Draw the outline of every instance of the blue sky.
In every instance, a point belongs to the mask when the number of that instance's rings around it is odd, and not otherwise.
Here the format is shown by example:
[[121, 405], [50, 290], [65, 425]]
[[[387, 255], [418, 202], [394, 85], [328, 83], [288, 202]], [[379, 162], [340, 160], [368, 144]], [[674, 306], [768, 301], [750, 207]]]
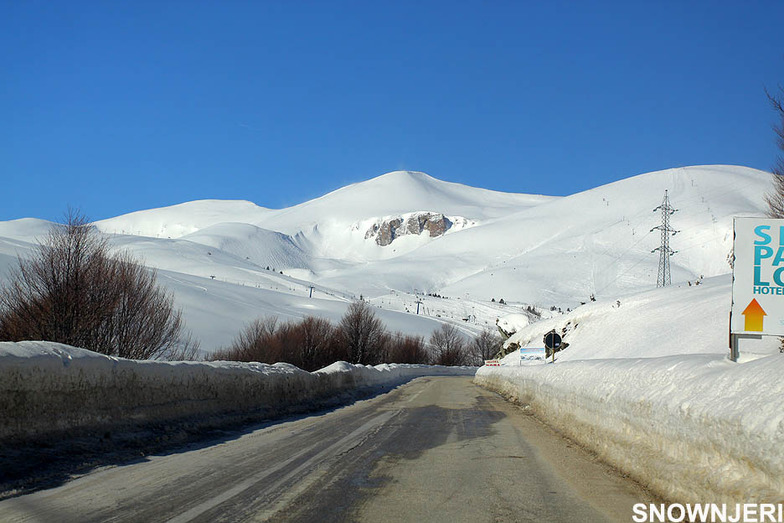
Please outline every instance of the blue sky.
[[772, 127], [777, 121], [763, 90], [784, 85], [784, 2], [674, 1], [651, 2], [399, 1], [76, 1], [0, 0], [0, 175], [2, 182], [0, 221], [30, 216], [58, 220], [69, 205], [96, 219], [203, 198], [246, 199], [272, 209], [293, 205], [346, 185], [399, 169], [419, 170], [444, 180], [510, 192], [567, 195], [644, 172], [686, 165], [735, 164], [769, 170], [778, 154]]

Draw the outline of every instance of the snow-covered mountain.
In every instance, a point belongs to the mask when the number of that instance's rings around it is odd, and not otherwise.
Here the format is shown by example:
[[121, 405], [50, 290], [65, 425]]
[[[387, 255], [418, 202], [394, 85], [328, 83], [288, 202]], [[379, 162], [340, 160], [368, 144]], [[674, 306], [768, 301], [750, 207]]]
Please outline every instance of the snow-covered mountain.
[[[544, 310], [573, 308], [593, 296], [601, 302], [655, 287], [658, 262], [659, 231], [652, 230], [662, 218], [652, 210], [660, 204], [665, 190], [677, 211], [670, 220], [679, 233], [671, 239], [673, 283], [729, 273], [727, 258], [732, 242], [732, 216], [764, 214], [763, 194], [769, 189], [769, 173], [732, 165], [679, 168], [640, 175], [566, 197], [503, 193], [438, 180], [423, 173], [398, 171], [336, 190], [316, 199], [285, 209], [267, 209], [246, 201], [204, 200], [128, 214], [96, 223], [118, 248], [128, 249], [159, 270], [161, 281], [173, 290], [188, 322], [207, 351], [228, 342], [246, 320], [273, 313], [284, 318], [315, 314], [338, 319], [351, 299], [361, 295], [380, 307], [382, 318], [394, 328], [427, 335], [440, 321], [455, 321], [469, 331], [493, 324], [496, 317], [530, 304]], [[0, 222], [0, 269], [13, 266], [17, 254], [25, 255], [38, 238], [45, 236], [48, 224], [37, 219]]]

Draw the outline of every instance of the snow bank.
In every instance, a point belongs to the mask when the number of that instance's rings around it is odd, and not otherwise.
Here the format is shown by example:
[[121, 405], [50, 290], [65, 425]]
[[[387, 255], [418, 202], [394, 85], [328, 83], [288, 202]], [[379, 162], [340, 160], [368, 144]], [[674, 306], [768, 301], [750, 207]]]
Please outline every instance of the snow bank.
[[719, 355], [693, 354], [644, 359], [640, 358], [593, 360], [534, 366], [483, 367], [476, 373], [475, 382], [530, 408], [538, 416], [559, 431], [595, 452], [602, 458], [667, 499], [691, 503], [732, 502], [780, 502], [784, 497], [784, 414], [782, 407], [784, 355], [773, 355], [738, 364]]
[[503, 367], [480, 368], [474, 381], [529, 407], [547, 423], [582, 444], [667, 499], [685, 502], [726, 502], [781, 501], [784, 497], [784, 382], [780, 378], [784, 369], [784, 355], [780, 355], [776, 337], [741, 344], [741, 364], [728, 361], [728, 313], [731, 301], [731, 276], [705, 278], [699, 285], [682, 284], [588, 304], [566, 314], [537, 322], [521, 329], [506, 342], [525, 347], [540, 344], [544, 334], [554, 328], [570, 346], [557, 354], [555, 365], [521, 361], [516, 351], [502, 360]]
[[311, 374], [292, 365], [227, 362], [173, 362], [137, 361], [105, 356], [86, 350], [48, 342], [0, 343], [0, 443], [94, 433], [98, 434], [147, 426], [184, 422], [197, 425], [210, 423], [217, 418], [253, 416], [267, 417], [316, 408], [365, 388], [394, 386], [416, 377], [431, 375], [473, 374], [476, 368], [456, 368], [402, 365], [361, 366], [341, 362]]
[[496, 324], [498, 328], [508, 335], [512, 335], [531, 324], [531, 321], [527, 314], [516, 313], [514, 314], [507, 314], [502, 316], [497, 319]]

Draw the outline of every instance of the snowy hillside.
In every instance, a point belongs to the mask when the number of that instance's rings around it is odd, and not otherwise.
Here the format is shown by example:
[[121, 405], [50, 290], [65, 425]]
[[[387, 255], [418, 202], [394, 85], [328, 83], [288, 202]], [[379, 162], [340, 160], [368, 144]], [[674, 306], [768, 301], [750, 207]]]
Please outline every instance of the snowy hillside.
[[[541, 347], [544, 334], [554, 328], [570, 346], [556, 355], [559, 362], [615, 358], [649, 358], [690, 354], [715, 354], [724, 356], [728, 355], [728, 317], [731, 299], [731, 275], [725, 275], [702, 280], [700, 284], [683, 283], [626, 296], [618, 299], [586, 304], [569, 313], [542, 320], [519, 329], [506, 343], [518, 347]], [[767, 337], [762, 340], [743, 340], [741, 350], [742, 362], [778, 353], [779, 341], [774, 337]], [[519, 363], [518, 354], [511, 354], [503, 361], [511, 366]]]
[[610, 297], [644, 288], [657, 280], [658, 256], [650, 252], [660, 244], [660, 232], [650, 230], [661, 223], [660, 214], [652, 212], [661, 202], [666, 189], [678, 212], [671, 217], [671, 225], [680, 232], [671, 241], [671, 247], [679, 252], [672, 259], [673, 282], [728, 273], [730, 268], [726, 260], [732, 244], [732, 216], [757, 215], [765, 211], [762, 196], [769, 186], [769, 174], [745, 168], [712, 166], [676, 169], [637, 176], [522, 211], [504, 221], [467, 231], [459, 244], [448, 247], [448, 252], [457, 253], [462, 247], [491, 237], [495, 245], [505, 245], [506, 249], [500, 252], [481, 270], [464, 278], [447, 283], [441, 288], [448, 294], [483, 291], [483, 299], [489, 294], [543, 305], [571, 306], [588, 299], [592, 293], [597, 297]]
[[308, 249], [312, 256], [337, 258], [361, 262], [391, 255], [390, 250], [378, 250], [372, 241], [366, 241], [366, 228], [359, 228], [358, 224], [369, 225], [386, 217], [408, 213], [431, 211], [478, 221], [485, 221], [503, 217], [524, 208], [553, 200], [552, 197], [503, 193], [438, 180], [423, 173], [403, 171], [395, 171], [364, 182], [350, 185], [310, 201], [285, 209], [271, 210], [258, 207], [249, 202], [207, 201], [192, 202], [165, 208], [138, 212], [98, 222], [98, 226], [105, 232], [131, 234], [165, 238], [177, 238], [216, 224], [229, 222], [249, 224], [291, 236], [299, 246]]
[[[550, 308], [573, 309], [593, 295], [602, 303], [654, 287], [659, 256], [650, 252], [659, 245], [659, 214], [653, 212], [668, 189], [672, 205], [679, 210], [670, 221], [679, 232], [670, 243], [678, 252], [672, 259], [673, 283], [729, 273], [732, 217], [764, 213], [763, 195], [769, 186], [769, 174], [744, 167], [702, 166], [648, 173], [566, 197], [502, 193], [441, 181], [422, 173], [397, 171], [336, 190], [319, 198], [285, 209], [267, 209], [246, 201], [205, 200], [128, 214], [96, 223], [116, 247], [129, 250], [159, 272], [162, 283], [173, 290], [189, 326], [208, 352], [229, 341], [243, 324], [259, 316], [276, 314], [283, 319], [315, 314], [338, 320], [350, 301], [361, 296], [371, 301], [391, 328], [427, 335], [443, 321], [454, 322], [469, 334], [495, 324], [495, 319], [532, 304], [548, 315]], [[33, 219], [0, 222], [0, 270], [3, 274], [47, 232], [48, 223]], [[395, 233], [379, 240], [385, 229]]]
[[255, 223], [263, 217], [272, 212], [247, 201], [201, 200], [158, 209], [139, 211], [106, 220], [95, 222], [99, 229], [110, 234], [124, 234], [162, 238], [178, 238], [216, 224], [230, 222]]
[[284, 234], [264, 229], [248, 224], [227, 222], [209, 226], [182, 237], [182, 239], [212, 248], [238, 257], [250, 261], [259, 266], [284, 267], [290, 269], [306, 269], [313, 265], [313, 261], [309, 255], [297, 246], [292, 238]]
[[660, 204], [666, 190], [678, 211], [672, 218], [672, 225], [681, 232], [672, 239], [672, 247], [680, 252], [672, 258], [674, 281], [727, 273], [730, 269], [726, 259], [731, 247], [732, 216], [764, 213], [763, 195], [769, 185], [769, 174], [741, 167], [710, 166], [675, 169], [641, 175], [581, 193], [512, 209], [505, 217], [481, 221], [475, 226], [435, 239], [410, 238], [410, 243], [393, 244], [373, 251], [398, 250], [370, 264], [359, 264], [344, 271], [335, 271], [321, 275], [319, 281], [327, 285], [353, 288], [367, 296], [384, 295], [390, 289], [436, 293], [484, 301], [494, 298], [535, 304], [541, 307], [574, 307], [591, 296], [610, 297], [647, 287], [656, 280], [658, 256], [650, 252], [660, 244], [659, 232], [650, 230], [660, 224], [661, 216], [652, 210]]

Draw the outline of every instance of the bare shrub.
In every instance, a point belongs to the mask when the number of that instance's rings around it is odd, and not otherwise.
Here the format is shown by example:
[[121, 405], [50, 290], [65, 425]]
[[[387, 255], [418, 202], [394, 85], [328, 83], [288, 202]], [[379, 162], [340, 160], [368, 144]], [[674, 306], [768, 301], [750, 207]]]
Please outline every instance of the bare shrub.
[[55, 225], [30, 259], [19, 258], [17, 270], [11, 274], [9, 283], [0, 290], [0, 339], [10, 341], [33, 340], [53, 341], [87, 349], [104, 354], [137, 359], [195, 356], [198, 345], [183, 335], [181, 312], [174, 309], [173, 297], [157, 286], [155, 273], [138, 264], [127, 254], [111, 255], [107, 242], [83, 215], [69, 211], [65, 224]]
[[341, 320], [338, 329], [338, 337], [344, 349], [349, 362], [363, 364], [376, 364], [382, 361], [388, 339], [385, 328], [382, 323], [377, 317], [371, 306], [365, 302], [360, 300], [352, 303]]
[[216, 352], [210, 358], [214, 360], [251, 361], [266, 363], [287, 362], [309, 371], [316, 370], [339, 360], [368, 365], [383, 363], [435, 364], [446, 365], [466, 365], [474, 363], [465, 339], [455, 326], [445, 324], [430, 337], [431, 351], [427, 347], [423, 337], [398, 332], [392, 335], [388, 333], [370, 305], [363, 301], [358, 301], [351, 304], [337, 327], [324, 318], [307, 317], [300, 321], [280, 322], [275, 318], [258, 319], [250, 323], [237, 336], [230, 347]]
[[157, 285], [155, 273], [137, 263], [127, 253], [112, 259], [115, 264], [116, 279], [113, 284], [107, 282], [106, 286], [112, 288], [117, 294], [111, 320], [106, 322], [104, 353], [132, 359], [147, 359], [151, 357], [160, 356], [169, 359], [193, 359], [199, 346], [188, 336], [182, 336], [183, 324], [180, 311], [174, 309], [173, 296], [161, 290]]
[[279, 355], [276, 361], [290, 363], [301, 367], [299, 349], [302, 339], [301, 335], [302, 333], [298, 326], [295, 322], [289, 321], [279, 325], [277, 330], [272, 340], [272, 344]]
[[387, 355], [386, 362], [391, 363], [426, 364], [430, 363], [430, 356], [427, 350], [423, 336], [407, 335], [397, 331], [391, 338]]
[[493, 359], [500, 351], [503, 345], [503, 341], [496, 331], [486, 327], [482, 332], [475, 336], [471, 344], [471, 364], [476, 365], [482, 365], [485, 360]]
[[336, 337], [336, 329], [327, 319], [308, 316], [299, 325], [300, 334], [299, 357], [298, 367], [311, 371], [322, 368], [342, 358], [339, 350], [339, 346]]
[[293, 364], [304, 370], [313, 371], [328, 365], [342, 358], [336, 328], [326, 319], [309, 316], [300, 321], [279, 322], [276, 317], [271, 317], [256, 319], [245, 327], [233, 341], [230, 347], [214, 352], [210, 359], [236, 361], [271, 363], [284, 362]]
[[160, 358], [169, 361], [193, 361], [206, 359], [204, 355], [200, 353], [200, 342], [194, 339], [190, 333], [182, 334], [178, 343], [168, 349], [168, 351]]
[[305, 370], [310, 371], [316, 370], [335, 361], [336, 351], [335, 329], [328, 320], [309, 316], [298, 322], [287, 322], [280, 326], [275, 336], [280, 352], [279, 361], [291, 363]]
[[228, 348], [222, 349], [213, 353], [210, 359], [215, 360], [221, 360], [269, 363], [275, 363], [281, 360], [282, 353], [279, 341], [275, 338], [278, 328], [278, 317], [267, 317], [257, 319], [246, 325], [236, 337]]
[[442, 326], [432, 333], [429, 341], [431, 349], [433, 353], [433, 363], [437, 365], [456, 366], [469, 364], [465, 340], [456, 327], [450, 324], [442, 324]]

